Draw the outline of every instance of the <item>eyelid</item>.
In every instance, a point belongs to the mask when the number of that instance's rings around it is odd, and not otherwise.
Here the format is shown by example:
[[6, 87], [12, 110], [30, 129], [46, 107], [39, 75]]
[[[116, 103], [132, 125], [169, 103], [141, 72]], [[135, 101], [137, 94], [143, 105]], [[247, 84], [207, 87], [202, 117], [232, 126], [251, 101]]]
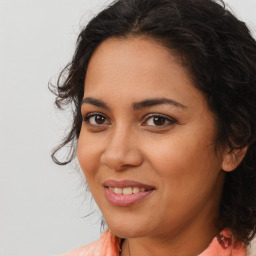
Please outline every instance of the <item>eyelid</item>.
[[[167, 115], [159, 113], [151, 113], [149, 114], [148, 114], [143, 117], [143, 121], [142, 126], [147, 126], [161, 128], [178, 123], [177, 120]], [[90, 112], [86, 114], [83, 114], [82, 117], [82, 121], [89, 125], [94, 126], [102, 126], [111, 124], [110, 118], [106, 115], [100, 112]], [[152, 117], [159, 117], [164, 118], [167, 122], [168, 120], [168, 124], [160, 125], [147, 125], [146, 123], [150, 118], [154, 118]], [[106, 118], [106, 123], [100, 124], [91, 124], [89, 121], [90, 118], [96, 116], [98, 116], [96, 115]]]
[[[145, 126], [146, 126], [145, 122], [149, 120], [150, 118], [155, 117], [160, 117], [165, 119], [170, 122], [169, 123], [169, 124], [161, 126], [156, 126], [154, 127], [162, 128], [160, 127], [165, 127], [172, 124], [176, 124], [178, 123], [177, 120], [167, 115], [158, 113], [149, 113], [151, 114], [146, 114], [148, 115], [144, 116], [143, 120], [144, 120], [142, 125]], [[155, 126], [150, 125], [148, 125], [153, 127]]]
[[88, 121], [91, 117], [95, 116], [99, 115], [97, 116], [102, 116], [108, 120], [108, 124], [112, 123], [109, 120], [108, 116], [107, 116], [104, 114], [100, 112], [90, 112], [86, 114], [83, 114], [82, 117], [82, 121], [89, 125], [94, 126], [103, 126], [106, 124], [98, 125], [94, 125], [89, 123]]

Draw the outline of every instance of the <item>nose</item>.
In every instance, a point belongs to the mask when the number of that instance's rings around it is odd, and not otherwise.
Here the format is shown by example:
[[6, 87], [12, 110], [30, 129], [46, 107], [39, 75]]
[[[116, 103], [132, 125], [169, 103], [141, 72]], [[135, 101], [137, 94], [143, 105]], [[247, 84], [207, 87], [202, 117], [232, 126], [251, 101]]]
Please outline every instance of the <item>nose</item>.
[[101, 162], [111, 169], [117, 171], [123, 170], [127, 168], [135, 167], [140, 166], [143, 161], [143, 157], [141, 152], [139, 148], [139, 144], [135, 134], [129, 129], [116, 128], [111, 134], [105, 149], [101, 156]]

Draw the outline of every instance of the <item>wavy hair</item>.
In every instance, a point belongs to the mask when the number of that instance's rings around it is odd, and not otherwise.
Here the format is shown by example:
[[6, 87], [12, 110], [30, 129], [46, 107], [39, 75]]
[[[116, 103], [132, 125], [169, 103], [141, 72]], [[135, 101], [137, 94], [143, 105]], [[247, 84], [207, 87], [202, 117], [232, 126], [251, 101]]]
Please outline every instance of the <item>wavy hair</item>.
[[[215, 116], [218, 130], [217, 141], [230, 147], [231, 151], [237, 149], [241, 149], [248, 145], [248, 150], [241, 164], [233, 171], [226, 175], [219, 211], [220, 219], [219, 224], [222, 228], [226, 227], [231, 229], [237, 241], [242, 241], [246, 246], [256, 233], [256, 81], [256, 44], [247, 26], [233, 15], [223, 3], [209, 0], [117, 0], [93, 18], [81, 32], [78, 38], [75, 52], [73, 58], [60, 74], [56, 86], [50, 85], [51, 90], [56, 94], [55, 104], [62, 109], [70, 103], [73, 107], [73, 119], [71, 129], [62, 142], [52, 153], [53, 160], [58, 164], [66, 164], [72, 161], [76, 156], [76, 143], [79, 136], [82, 122], [80, 109], [84, 91], [84, 83], [88, 64], [93, 51], [106, 39], [112, 37], [125, 38], [129, 37], [144, 36], [157, 40], [173, 53], [180, 57], [182, 63], [189, 73], [196, 88], [204, 94], [210, 109]], [[64, 161], [57, 160], [56, 154], [60, 149], [71, 143], [70, 153]]]

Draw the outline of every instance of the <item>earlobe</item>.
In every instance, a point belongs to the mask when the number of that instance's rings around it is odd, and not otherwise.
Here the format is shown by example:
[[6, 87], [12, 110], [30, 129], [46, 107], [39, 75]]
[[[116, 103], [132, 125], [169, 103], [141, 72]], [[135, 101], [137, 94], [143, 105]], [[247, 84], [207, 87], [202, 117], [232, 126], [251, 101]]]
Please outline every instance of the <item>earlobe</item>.
[[248, 147], [243, 147], [245, 148], [230, 151], [230, 149], [228, 149], [224, 155], [222, 165], [222, 170], [228, 172], [230, 172], [234, 170], [242, 161], [245, 156], [245, 155], [247, 151]]

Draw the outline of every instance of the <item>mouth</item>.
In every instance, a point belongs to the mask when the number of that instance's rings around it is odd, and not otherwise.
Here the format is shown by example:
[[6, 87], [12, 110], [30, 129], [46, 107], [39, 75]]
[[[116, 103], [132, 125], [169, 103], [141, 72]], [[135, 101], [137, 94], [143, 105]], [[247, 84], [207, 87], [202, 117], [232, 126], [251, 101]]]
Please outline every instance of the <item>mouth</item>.
[[134, 204], [148, 197], [155, 189], [155, 187], [137, 182], [137, 181], [126, 180], [120, 181], [112, 180], [108, 180], [103, 183], [103, 185], [105, 190], [105, 194], [106, 198], [112, 205], [117, 206], [129, 206]]
[[146, 188], [132, 187], [119, 188], [117, 187], [108, 187], [108, 189], [109, 189], [116, 194], [122, 195], [126, 195], [137, 194], [141, 192], [150, 191], [145, 189]]

